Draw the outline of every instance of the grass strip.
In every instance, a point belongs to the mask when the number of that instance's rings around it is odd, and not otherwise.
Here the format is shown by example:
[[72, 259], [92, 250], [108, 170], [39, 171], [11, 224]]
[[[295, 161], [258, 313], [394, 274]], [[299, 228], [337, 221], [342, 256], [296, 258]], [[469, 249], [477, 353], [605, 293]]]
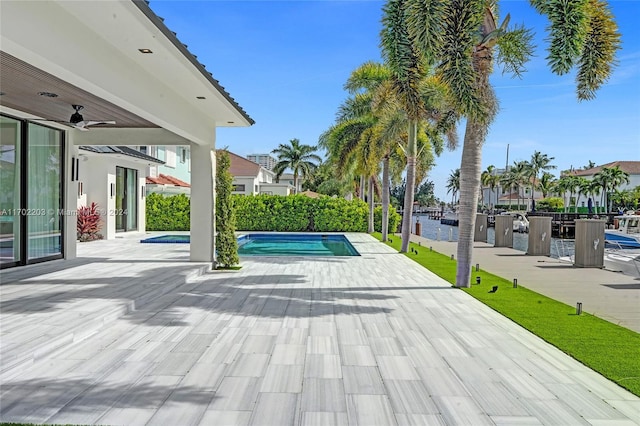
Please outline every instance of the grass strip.
[[[511, 281], [495, 275], [481, 269], [477, 273], [474, 268], [471, 275], [471, 288], [461, 289], [501, 314], [515, 322], [585, 365], [640, 397], [640, 334], [584, 312], [577, 316], [575, 308], [520, 286], [514, 289]], [[411, 242], [410, 247], [417, 250], [417, 254], [409, 252], [404, 254], [453, 285], [455, 285], [457, 262], [450, 257]], [[401, 242], [400, 237], [392, 237], [392, 243], [385, 243], [399, 251]], [[381, 241], [381, 233], [373, 233], [374, 237]], [[498, 286], [498, 292], [488, 292], [494, 286]], [[482, 284], [475, 284], [478, 275]]]

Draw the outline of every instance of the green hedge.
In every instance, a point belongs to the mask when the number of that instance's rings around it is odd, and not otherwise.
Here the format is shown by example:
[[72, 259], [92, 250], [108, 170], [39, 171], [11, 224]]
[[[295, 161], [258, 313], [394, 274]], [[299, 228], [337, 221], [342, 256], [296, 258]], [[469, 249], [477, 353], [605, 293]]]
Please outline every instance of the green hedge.
[[190, 228], [190, 198], [183, 194], [166, 197], [156, 193], [151, 193], [146, 196], [146, 231], [188, 231]]
[[[244, 231], [316, 232], [367, 232], [368, 205], [360, 200], [348, 201], [341, 198], [322, 197], [315, 199], [301, 195], [289, 196], [266, 195], [248, 196], [233, 195], [236, 212], [236, 229]], [[168, 231], [189, 230], [189, 198], [183, 195], [165, 197], [158, 194], [148, 194], [146, 201], [146, 211], [147, 231]], [[392, 208], [389, 215], [389, 232], [396, 232], [402, 217]], [[376, 207], [374, 213], [375, 227], [376, 231], [381, 231], [381, 207]]]

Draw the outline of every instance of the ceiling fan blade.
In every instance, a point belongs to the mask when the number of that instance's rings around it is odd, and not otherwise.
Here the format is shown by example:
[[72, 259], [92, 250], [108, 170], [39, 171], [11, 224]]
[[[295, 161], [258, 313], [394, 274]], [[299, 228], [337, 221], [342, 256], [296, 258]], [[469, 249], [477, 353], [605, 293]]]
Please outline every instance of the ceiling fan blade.
[[115, 125], [116, 123], [115, 121], [111, 120], [102, 120], [100, 121], [90, 121], [86, 122], [85, 126], [104, 125]]
[[71, 127], [81, 131], [86, 131], [90, 130], [86, 127], [87, 125], [87, 123], [83, 121], [79, 121], [81, 122], [74, 123], [70, 123]]

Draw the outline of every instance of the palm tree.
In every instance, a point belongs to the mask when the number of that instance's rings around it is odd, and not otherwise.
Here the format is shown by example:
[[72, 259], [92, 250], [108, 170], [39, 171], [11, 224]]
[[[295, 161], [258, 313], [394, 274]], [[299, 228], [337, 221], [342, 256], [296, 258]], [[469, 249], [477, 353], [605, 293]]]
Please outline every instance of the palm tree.
[[455, 205], [455, 200], [456, 196], [459, 191], [460, 187], [460, 170], [459, 168], [455, 170], [452, 170], [447, 180], [447, 184], [446, 188], [448, 189], [447, 193], [452, 193], [452, 205], [451, 203], [452, 209]]
[[[370, 187], [368, 226], [369, 232], [373, 232], [373, 196], [372, 192], [373, 184], [372, 180], [377, 173], [377, 155], [374, 151], [376, 147], [371, 142], [376, 121], [370, 114], [365, 113], [360, 116], [339, 121], [321, 136], [319, 144], [328, 151], [330, 161], [337, 176], [343, 179], [351, 179], [356, 176], [362, 177], [360, 187], [361, 195], [366, 191], [363, 181], [368, 182]], [[350, 102], [346, 101], [341, 108]]]
[[[590, 182], [589, 193], [590, 196], [593, 196], [593, 201], [595, 201], [595, 197], [600, 194], [601, 185], [600, 184], [597, 179], [596, 180], [594, 175], [594, 178], [589, 181]], [[597, 206], [594, 213], [598, 213], [598, 207]]]
[[547, 172], [543, 172], [539, 181], [538, 180], [537, 188], [542, 194], [543, 198], [547, 198], [549, 193], [553, 192], [555, 183], [556, 183], [555, 178], [553, 174]]
[[550, 164], [554, 157], [548, 157], [547, 154], [543, 154], [538, 151], [534, 151], [534, 152], [529, 163], [531, 169], [531, 173], [533, 177], [533, 181], [531, 183], [531, 199], [532, 205], [534, 198], [534, 191], [535, 187], [538, 183], [538, 176], [541, 171], [545, 172], [552, 169], [556, 169], [556, 166]]
[[576, 184], [577, 193], [575, 207], [574, 211], [577, 213], [579, 204], [580, 196], [583, 195], [588, 195], [590, 191], [591, 187], [591, 181], [581, 176], [579, 176], [576, 181], [577, 185]]
[[[567, 203], [565, 203], [564, 210], [566, 212], [568, 212], [570, 208], [571, 200], [573, 198], [573, 194], [577, 191], [580, 185], [580, 180], [577, 176], [569, 174], [569, 175], [562, 175], [558, 182], [558, 190], [562, 192], [564, 200], [567, 192], [569, 192], [569, 198]], [[577, 207], [577, 202], [575, 204]]]
[[[370, 183], [377, 178], [377, 164], [382, 161], [382, 228], [383, 240], [387, 239], [388, 231], [389, 189], [390, 175], [400, 175], [405, 163], [400, 154], [403, 141], [407, 139], [408, 120], [406, 114], [394, 99], [391, 70], [385, 65], [373, 62], [367, 62], [352, 72], [344, 88], [353, 95], [339, 108], [337, 124], [321, 136], [321, 145], [329, 151], [340, 171], [344, 170], [346, 164], [353, 163], [354, 159], [359, 160], [356, 170], [367, 176]], [[419, 124], [416, 137], [417, 155], [415, 166], [416, 183], [422, 181], [433, 165], [433, 150], [438, 154], [442, 151], [442, 136], [438, 132], [437, 123], [430, 123], [423, 119]], [[436, 95], [440, 89], [429, 79], [420, 82], [420, 92], [424, 99], [427, 113], [436, 110], [443, 111], [443, 106]], [[370, 153], [365, 156], [351, 156], [355, 152], [366, 152]], [[370, 203], [370, 218], [373, 213], [373, 205]], [[368, 163], [366, 169], [361, 167]], [[436, 124], [436, 129], [431, 125]]]
[[427, 70], [423, 55], [413, 43], [408, 31], [406, 6], [407, 0], [389, 0], [383, 9], [381, 39], [382, 55], [391, 73], [389, 85], [395, 102], [405, 115], [408, 122], [407, 142], [403, 149], [407, 159], [406, 186], [402, 224], [402, 241], [401, 252], [408, 252], [412, 220], [412, 211], [416, 180], [416, 161], [418, 154], [418, 131], [421, 123], [430, 121], [434, 126], [426, 131], [430, 138], [442, 133], [454, 134], [457, 114], [442, 114], [442, 102], [438, 102], [448, 87], [435, 78], [428, 79], [429, 84], [425, 84]]
[[[624, 183], [629, 184], [630, 182], [629, 174], [621, 169], [617, 166], [613, 166], [615, 167], [608, 169], [610, 170], [609, 175], [609, 179], [610, 185], [608, 189], [612, 192], [616, 191], [620, 185]], [[611, 202], [608, 201], [609, 212], [611, 212], [613, 207]], [[607, 193], [607, 199], [609, 200], [609, 196]]]
[[511, 209], [512, 203], [512, 190], [518, 188], [519, 182], [519, 178], [518, 173], [511, 168], [504, 173], [500, 177], [500, 183], [503, 188], [508, 189], [509, 193], [509, 209]]
[[[509, 17], [498, 27], [496, 0], [407, 0], [406, 11], [412, 40], [424, 54], [425, 60], [434, 62], [438, 73], [453, 90], [460, 112], [467, 118], [461, 166], [460, 212], [456, 285], [469, 288], [477, 200], [481, 170], [481, 148], [497, 111], [497, 101], [489, 79], [495, 57], [506, 71], [519, 76], [525, 71], [524, 66], [533, 51], [531, 44], [532, 33], [523, 27], [507, 30]], [[611, 74], [616, 52], [620, 47], [620, 35], [605, 0], [568, 1], [564, 0], [530, 0], [535, 9], [549, 18], [550, 45], [548, 59], [552, 72], [562, 75], [577, 67], [577, 95], [580, 100], [592, 99]], [[406, 39], [399, 39], [395, 45], [398, 50], [406, 50]]]
[[630, 182], [628, 173], [625, 172], [618, 167], [620, 166], [615, 166], [610, 168], [604, 167], [594, 175], [594, 181], [597, 181], [602, 189], [602, 204], [605, 208], [605, 211], [611, 211], [612, 207], [609, 202], [609, 192], [613, 192], [617, 187], [623, 183], [628, 183]]
[[520, 200], [525, 198], [524, 194], [521, 194], [521, 188], [524, 188], [531, 180], [531, 169], [530, 164], [526, 161], [519, 161], [514, 163], [514, 167], [511, 168], [511, 172], [515, 175], [515, 181], [518, 194], [518, 205], [517, 210], [520, 210]]
[[293, 139], [289, 141], [289, 145], [284, 144], [280, 144], [278, 148], [274, 149], [272, 153], [278, 155], [278, 161], [273, 170], [276, 174], [277, 181], [286, 170], [290, 168], [293, 172], [294, 178], [294, 192], [296, 192], [298, 187], [297, 184], [299, 174], [304, 178], [310, 175], [315, 168], [323, 160], [314, 152], [318, 149], [314, 146], [300, 144], [299, 139]]
[[[489, 206], [491, 206], [491, 211], [493, 211], [493, 206], [495, 206], [491, 204], [491, 196], [493, 193], [500, 180], [499, 176], [495, 174], [495, 166], [490, 164], [480, 177], [480, 181], [485, 188], [489, 188]], [[482, 201], [484, 204], [484, 196]], [[498, 201], [496, 199], [496, 204]]]
[[596, 167], [597, 165], [596, 163], [590, 160], [589, 160], [588, 164], [583, 167], [583, 170], [588, 170]]

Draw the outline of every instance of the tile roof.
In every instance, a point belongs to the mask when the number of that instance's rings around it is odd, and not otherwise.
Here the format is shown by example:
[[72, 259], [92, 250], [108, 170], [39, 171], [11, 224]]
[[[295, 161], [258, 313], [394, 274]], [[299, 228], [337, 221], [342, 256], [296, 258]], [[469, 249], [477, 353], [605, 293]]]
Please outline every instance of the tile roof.
[[172, 176], [163, 174], [159, 174], [159, 176], [155, 177], [146, 177], [146, 183], [148, 184], [167, 185], [171, 185], [183, 187], [190, 187], [190, 184]]
[[599, 172], [604, 168], [612, 168], [618, 165], [620, 169], [631, 175], [640, 175], [640, 161], [615, 161], [609, 163], [598, 166], [590, 169], [584, 170], [574, 170], [571, 174], [578, 176], [591, 176]]
[[230, 172], [234, 177], [241, 176], [258, 176], [261, 166], [257, 163], [256, 163], [238, 155], [228, 151], [230, 158]]
[[310, 198], [318, 198], [323, 194], [315, 193], [317, 192], [307, 190], [307, 191], [300, 192], [299, 195], [304, 195]]
[[160, 164], [164, 164], [165, 162], [154, 157], [150, 156], [130, 147], [126, 146], [79, 146], [79, 149], [91, 152], [103, 154], [117, 154], [124, 155], [147, 161], [156, 163]]

